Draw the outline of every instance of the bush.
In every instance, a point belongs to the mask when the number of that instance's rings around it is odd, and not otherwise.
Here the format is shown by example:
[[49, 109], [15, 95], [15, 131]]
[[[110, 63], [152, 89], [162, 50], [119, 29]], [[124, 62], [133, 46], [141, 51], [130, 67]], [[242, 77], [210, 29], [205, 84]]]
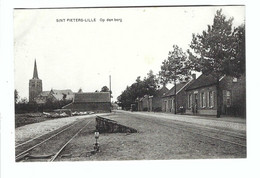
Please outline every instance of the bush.
[[56, 109], [60, 109], [64, 106], [72, 102], [71, 100], [60, 100], [62, 101], [58, 101], [54, 102], [48, 101], [44, 104], [38, 104], [33, 102], [31, 103], [21, 103], [15, 104], [15, 113], [18, 114], [34, 112], [50, 112]]

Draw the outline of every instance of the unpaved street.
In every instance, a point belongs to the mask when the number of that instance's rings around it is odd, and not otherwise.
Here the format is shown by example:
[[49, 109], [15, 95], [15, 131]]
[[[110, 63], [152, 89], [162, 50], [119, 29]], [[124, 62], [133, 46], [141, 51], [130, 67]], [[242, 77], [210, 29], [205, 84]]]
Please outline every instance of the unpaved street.
[[[170, 114], [166, 115], [149, 113], [134, 113], [121, 111], [119, 112], [114, 112], [106, 116], [105, 117], [116, 121], [124, 125], [137, 129], [139, 133], [108, 133], [100, 134], [99, 143], [100, 143], [101, 151], [96, 154], [91, 155], [89, 151], [93, 150], [95, 124], [92, 122], [92, 130], [86, 130], [79, 135], [79, 137], [75, 138], [65, 150], [63, 154], [71, 156], [58, 159], [61, 161], [75, 160], [76, 161], [99, 160], [155, 160], [178, 159], [194, 159], [217, 158], [246, 158], [246, 134], [242, 127], [244, 123], [235, 122], [215, 121], [216, 122], [215, 126], [205, 125], [205, 121], [201, 120], [202, 118], [192, 118], [189, 123], [189, 116], [183, 116]], [[226, 122], [237, 126], [233, 128], [227, 124], [227, 128], [224, 127]], [[187, 122], [182, 122], [173, 118], [183, 118]], [[199, 121], [196, 124], [194, 120]]]

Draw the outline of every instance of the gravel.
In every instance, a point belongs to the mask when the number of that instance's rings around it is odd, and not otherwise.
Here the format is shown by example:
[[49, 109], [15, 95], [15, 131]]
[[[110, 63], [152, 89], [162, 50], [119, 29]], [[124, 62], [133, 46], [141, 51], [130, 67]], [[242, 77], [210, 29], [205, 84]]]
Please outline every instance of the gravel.
[[[93, 115], [72, 117], [58, 119], [27, 125], [22, 127], [16, 128], [16, 142], [20, 142], [44, 134], [76, 121], [79, 119], [87, 117], [93, 117], [93, 122], [74, 139], [72, 141], [61, 154], [62, 157], [56, 161], [91, 161], [96, 160], [100, 161], [109, 160], [158, 160], [181, 159], [195, 159], [228, 158], [246, 158], [246, 148], [216, 140], [212, 140], [206, 137], [200, 136], [174, 128], [168, 127], [163, 125], [155, 124], [159, 121], [165, 124], [169, 125], [174, 123], [173, 120], [177, 120], [185, 117], [169, 115], [165, 114], [141, 113], [119, 112], [106, 114], [98, 114], [104, 117], [114, 120], [121, 124], [132, 128], [137, 129], [138, 133], [101, 133], [98, 141], [100, 145], [100, 152], [93, 154], [93, 145], [95, 142], [94, 134], [95, 128], [95, 118]], [[207, 119], [197, 119], [203, 123]], [[238, 128], [243, 131], [243, 127]], [[154, 120], [155, 122], [148, 122]]]
[[93, 115], [88, 115], [86, 116], [77, 116], [69, 117], [54, 119], [46, 121], [30, 124], [16, 128], [15, 131], [15, 141], [16, 143], [20, 143], [30, 139], [41, 135], [46, 134], [50, 132], [55, 130], [72, 123], [82, 118], [89, 117], [93, 117]]
[[[106, 160], [158, 160], [181, 159], [193, 159], [226, 158], [246, 158], [246, 148], [241, 147], [215, 140], [211, 140], [206, 137], [191, 134], [191, 133], [145, 121], [145, 120], [136, 118], [132, 115], [121, 113], [114, 113], [106, 117], [115, 120], [124, 125], [137, 129], [138, 133], [127, 134], [127, 133], [109, 133], [100, 134], [99, 142], [101, 151], [95, 154], [91, 154], [95, 140], [93, 132], [95, 128], [94, 121], [91, 129], [83, 133], [73, 141], [63, 154], [66, 155], [70, 154], [70, 157], [60, 159], [60, 161], [80, 161], [97, 160], [101, 161]], [[162, 122], [170, 123], [172, 121], [162, 120]]]

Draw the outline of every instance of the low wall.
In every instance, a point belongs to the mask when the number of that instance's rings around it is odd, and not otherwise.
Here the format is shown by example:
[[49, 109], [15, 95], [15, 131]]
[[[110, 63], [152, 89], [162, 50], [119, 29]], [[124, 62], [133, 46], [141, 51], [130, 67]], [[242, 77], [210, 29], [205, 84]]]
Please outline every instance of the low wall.
[[101, 133], [136, 133], [137, 131], [138, 130], [122, 125], [117, 123], [116, 121], [105, 118], [98, 116], [96, 118], [96, 130], [97, 130]]

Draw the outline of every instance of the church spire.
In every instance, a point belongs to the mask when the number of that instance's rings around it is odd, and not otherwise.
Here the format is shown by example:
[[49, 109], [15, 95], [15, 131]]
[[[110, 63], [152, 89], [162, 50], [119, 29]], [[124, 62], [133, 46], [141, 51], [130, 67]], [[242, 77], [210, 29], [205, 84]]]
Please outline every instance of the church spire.
[[35, 58], [34, 68], [33, 79], [39, 79], [38, 76], [37, 67], [36, 63], [36, 59]]

